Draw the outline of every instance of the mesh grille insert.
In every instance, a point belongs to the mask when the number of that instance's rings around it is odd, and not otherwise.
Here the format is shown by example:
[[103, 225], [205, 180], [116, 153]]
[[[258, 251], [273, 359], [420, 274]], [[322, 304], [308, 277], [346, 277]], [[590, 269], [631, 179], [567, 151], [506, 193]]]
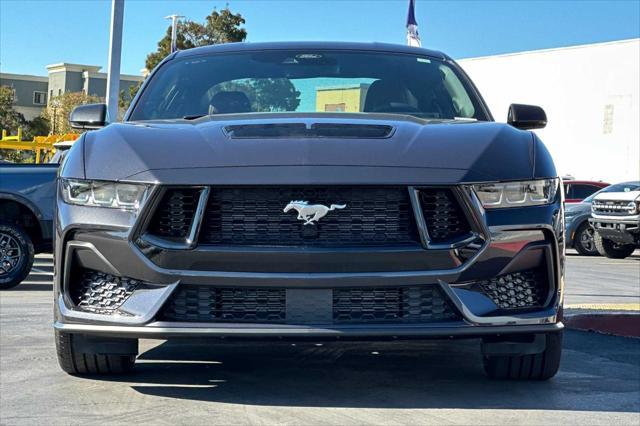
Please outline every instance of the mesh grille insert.
[[163, 196], [158, 205], [148, 228], [148, 232], [153, 235], [161, 237], [182, 239], [187, 237], [193, 220], [199, 197], [200, 189], [194, 188], [181, 188], [177, 189], [168, 189]]
[[132, 293], [143, 284], [142, 282], [134, 279], [118, 277], [97, 271], [83, 270], [82, 272], [72, 274], [72, 280], [70, 292], [70, 297], [77, 307], [83, 310], [95, 313], [108, 314], [112, 313], [123, 304]]
[[488, 280], [479, 282], [478, 285], [482, 292], [488, 296], [498, 307], [504, 310], [538, 308], [542, 307], [547, 298], [548, 290], [547, 278], [542, 269], [539, 269], [508, 274]]
[[[419, 241], [407, 189], [403, 188], [339, 187], [310, 187], [212, 188], [199, 241], [206, 244], [270, 246], [322, 246], [326, 247], [363, 246], [384, 246], [417, 245]], [[298, 218], [295, 209], [286, 213], [282, 210], [293, 200], [304, 200], [312, 204], [321, 204], [327, 206], [345, 204], [346, 208], [330, 211], [316, 223], [307, 225]]]
[[[307, 305], [302, 310], [291, 304], [304, 303], [304, 299], [287, 299], [287, 290], [282, 288], [269, 289], [249, 288], [217, 288], [208, 286], [182, 285], [176, 291], [162, 309], [159, 315], [160, 320], [183, 322], [227, 322], [276, 324], [280, 323], [301, 324], [312, 323], [317, 316], [313, 310], [332, 312], [332, 324], [407, 323], [426, 323], [457, 320], [461, 318], [438, 287], [433, 285], [403, 288], [368, 288], [328, 289], [330, 297], [326, 299], [326, 305], [316, 306], [311, 310]], [[303, 297], [304, 289], [295, 290], [298, 296]], [[287, 321], [287, 309], [295, 320]], [[306, 311], [309, 318], [305, 318], [301, 312]], [[319, 290], [309, 290], [311, 295]]]
[[458, 201], [453, 193], [450, 189], [432, 188], [434, 189], [421, 189], [419, 198], [431, 243], [443, 243], [469, 235], [471, 231], [469, 223]]
[[181, 285], [165, 305], [160, 315], [161, 319], [172, 321], [199, 322], [239, 322], [262, 323], [283, 323], [285, 319], [285, 289], [231, 288], [217, 288], [208, 286], [188, 285]]
[[334, 323], [385, 323], [389, 322], [416, 323], [426, 323], [459, 319], [458, 315], [436, 285], [415, 287], [393, 288], [334, 289], [333, 294]]

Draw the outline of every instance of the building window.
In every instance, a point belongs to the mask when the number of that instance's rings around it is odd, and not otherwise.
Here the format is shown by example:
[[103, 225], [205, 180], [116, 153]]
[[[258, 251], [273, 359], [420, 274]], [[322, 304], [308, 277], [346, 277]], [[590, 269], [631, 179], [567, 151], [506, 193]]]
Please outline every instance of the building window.
[[38, 105], [46, 105], [46, 92], [40, 91], [34, 91], [33, 94], [33, 104]]
[[324, 112], [345, 112], [346, 107], [346, 103], [340, 103], [336, 104], [325, 104]]
[[614, 110], [614, 105], [610, 104], [606, 104], [604, 108], [603, 132], [603, 134], [610, 134], [613, 132]]

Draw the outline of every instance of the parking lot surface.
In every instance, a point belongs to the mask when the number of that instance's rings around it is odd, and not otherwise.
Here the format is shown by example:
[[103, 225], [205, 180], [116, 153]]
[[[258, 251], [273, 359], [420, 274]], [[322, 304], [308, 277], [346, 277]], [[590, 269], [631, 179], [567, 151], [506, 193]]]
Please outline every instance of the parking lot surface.
[[[293, 424], [625, 424], [640, 425], [640, 340], [567, 330], [560, 374], [548, 382], [503, 382], [487, 380], [483, 374], [478, 341], [432, 341], [420, 342], [295, 344], [141, 341], [141, 353], [133, 376], [104, 379], [71, 377], [57, 367], [52, 329], [51, 256], [39, 256], [29, 279], [14, 290], [0, 293], [0, 424]], [[638, 303], [639, 296], [640, 255], [622, 261], [568, 256], [566, 304], [601, 303]]]

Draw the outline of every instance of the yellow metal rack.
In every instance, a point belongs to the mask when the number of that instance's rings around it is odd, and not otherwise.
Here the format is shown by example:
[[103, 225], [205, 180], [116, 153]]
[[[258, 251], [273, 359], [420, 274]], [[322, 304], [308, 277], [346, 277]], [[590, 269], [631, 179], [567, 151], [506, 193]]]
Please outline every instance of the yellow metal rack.
[[79, 134], [69, 133], [60, 135], [38, 136], [34, 137], [33, 141], [26, 141], [22, 140], [22, 129], [19, 128], [16, 136], [8, 136], [6, 130], [2, 130], [2, 137], [0, 140], [0, 149], [20, 150], [35, 151], [35, 161], [37, 164], [48, 161], [55, 152], [54, 144], [59, 142], [74, 141], [80, 136]]

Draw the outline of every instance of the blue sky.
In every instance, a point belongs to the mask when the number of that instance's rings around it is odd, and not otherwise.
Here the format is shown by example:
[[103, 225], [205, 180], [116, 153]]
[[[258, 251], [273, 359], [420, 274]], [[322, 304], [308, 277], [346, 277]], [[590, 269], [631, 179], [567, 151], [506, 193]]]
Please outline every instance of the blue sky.
[[[640, 0], [608, 1], [435, 1], [417, 0], [416, 15], [424, 46], [444, 51], [455, 58], [461, 58], [640, 37]], [[348, 0], [229, 1], [172, 1], [126, 0], [122, 73], [139, 74], [147, 53], [154, 50], [169, 23], [162, 18], [170, 13], [178, 13], [200, 22], [214, 7], [223, 8], [227, 2], [233, 11], [242, 13], [247, 22], [248, 41], [301, 40], [335, 40], [404, 43], [407, 0]], [[45, 64], [67, 62], [106, 66], [107, 62], [110, 4], [108, 0], [33, 1], [25, 0], [0, 0], [0, 71], [7, 72], [46, 75]]]

